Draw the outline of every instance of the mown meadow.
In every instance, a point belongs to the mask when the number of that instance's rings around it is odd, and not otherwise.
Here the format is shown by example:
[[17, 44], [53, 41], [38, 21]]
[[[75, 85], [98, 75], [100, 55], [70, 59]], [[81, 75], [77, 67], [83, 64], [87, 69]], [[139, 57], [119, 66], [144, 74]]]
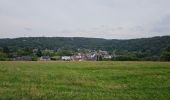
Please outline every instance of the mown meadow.
[[28, 100], [32, 99], [37, 100], [41, 99], [46, 100], [55, 100], [53, 99], [62, 100], [170, 100], [170, 62], [113, 62], [109, 61], [103, 62], [59, 62], [39, 62], [41, 61], [33, 62], [26, 62], [22, 61], [18, 62], [14, 61], [8, 61], [4, 62], [0, 62], [0, 99], [14, 100], [18, 100], [22, 99], [24, 100]]

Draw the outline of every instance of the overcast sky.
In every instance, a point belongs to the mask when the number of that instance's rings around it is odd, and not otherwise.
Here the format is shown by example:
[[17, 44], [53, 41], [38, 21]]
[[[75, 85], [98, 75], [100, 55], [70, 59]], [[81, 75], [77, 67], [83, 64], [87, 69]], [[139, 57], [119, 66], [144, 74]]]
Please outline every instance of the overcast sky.
[[54, 37], [52, 36], [71, 37], [91, 37], [113, 39], [127, 39], [136, 38], [157, 36], [170, 35], [170, 0], [0, 0], [0, 38], [5, 38], [26, 37], [30, 36], [32, 37], [43, 36]]

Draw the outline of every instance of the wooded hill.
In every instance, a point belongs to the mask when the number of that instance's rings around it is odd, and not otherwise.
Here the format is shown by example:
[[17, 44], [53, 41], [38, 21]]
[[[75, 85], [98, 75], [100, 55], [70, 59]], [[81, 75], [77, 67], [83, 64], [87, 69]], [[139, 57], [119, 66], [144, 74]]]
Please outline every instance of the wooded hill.
[[170, 36], [164, 36], [160, 37], [144, 38], [136, 39], [120, 40], [114, 39], [110, 39], [92, 38], [74, 37], [29, 37], [10, 39], [0, 39], [0, 46], [1, 48], [6, 47], [10, 48], [10, 50], [14, 50], [20, 48], [32, 48], [45, 49], [45, 48], [49, 49], [56, 50], [59, 48], [63, 48], [73, 50], [77, 50], [78, 48], [83, 49], [100, 50], [98, 49], [105, 50], [113, 52], [111, 51], [116, 51], [120, 53], [125, 51], [128, 52], [137, 52], [146, 53], [153, 56], [153, 55], [157, 55], [159, 56], [162, 50], [164, 50], [169, 44], [170, 46]]

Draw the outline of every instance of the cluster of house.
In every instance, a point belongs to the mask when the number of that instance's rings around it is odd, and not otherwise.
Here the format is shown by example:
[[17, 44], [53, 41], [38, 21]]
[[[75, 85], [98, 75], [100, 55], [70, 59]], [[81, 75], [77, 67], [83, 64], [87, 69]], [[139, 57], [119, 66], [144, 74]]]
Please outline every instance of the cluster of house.
[[[53, 57], [47, 56], [42, 56], [39, 58], [38, 59], [38, 60], [43, 61], [57, 60], [70, 61], [96, 61], [100, 59], [111, 59], [112, 57], [112, 55], [108, 55], [110, 54], [106, 51], [99, 50], [98, 52], [83, 53], [78, 53], [71, 56], [63, 56], [56, 58], [58, 59], [53, 59]], [[14, 60], [20, 60], [31, 61], [32, 59], [32, 57], [30, 56], [24, 56], [20, 57], [16, 57]]]
[[[103, 59], [111, 59], [112, 57], [112, 55], [109, 55], [107, 51], [98, 50], [100, 51], [98, 52], [84, 53], [78, 53], [72, 56], [61, 56], [60, 59], [57, 60], [70, 61], [94, 61], [98, 60], [102, 58]], [[41, 56], [39, 60], [44, 61], [48, 61], [52, 59], [48, 56], [42, 56], [42, 58]]]

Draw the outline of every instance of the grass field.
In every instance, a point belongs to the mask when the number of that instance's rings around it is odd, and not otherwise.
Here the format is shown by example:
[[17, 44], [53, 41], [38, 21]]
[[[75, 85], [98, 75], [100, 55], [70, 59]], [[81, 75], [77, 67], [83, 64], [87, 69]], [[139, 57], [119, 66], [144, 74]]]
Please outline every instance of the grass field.
[[9, 99], [13, 100], [17, 99], [37, 99], [42, 99], [81, 100], [142, 100], [170, 100], [170, 63], [166, 62], [0, 62], [0, 99]]

